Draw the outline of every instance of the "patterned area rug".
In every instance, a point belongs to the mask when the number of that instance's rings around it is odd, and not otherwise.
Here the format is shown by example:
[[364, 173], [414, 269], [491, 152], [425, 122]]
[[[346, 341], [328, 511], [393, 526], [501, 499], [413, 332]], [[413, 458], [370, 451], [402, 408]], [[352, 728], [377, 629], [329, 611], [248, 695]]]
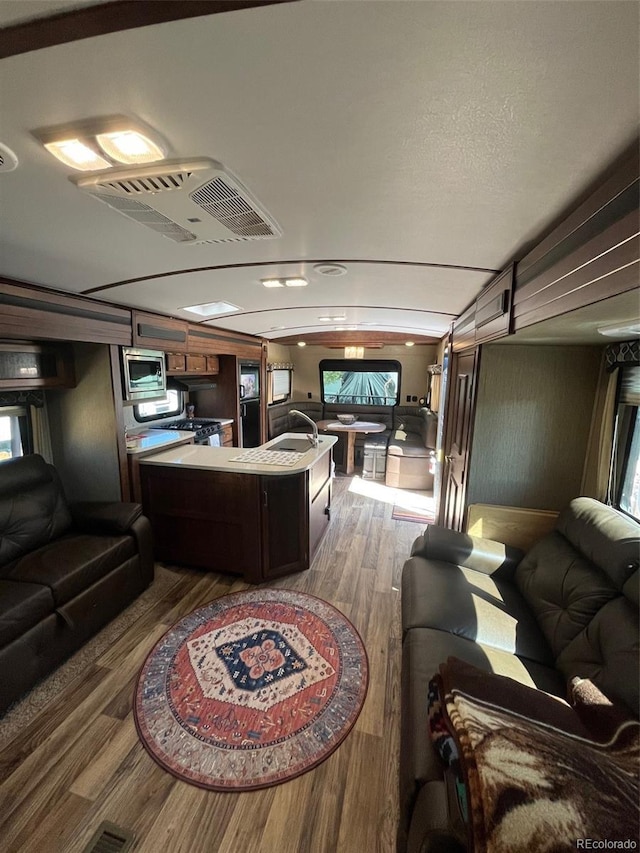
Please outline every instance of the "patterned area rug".
[[319, 598], [289, 590], [263, 589], [230, 594], [199, 608], [176, 624], [155, 646], [141, 670], [135, 697], [135, 718], [139, 736], [152, 757], [164, 768], [182, 780], [216, 791], [243, 791], [272, 786], [295, 777], [317, 766], [339, 746], [355, 723], [364, 702], [368, 684], [368, 665], [365, 648], [355, 628], [337, 609]]

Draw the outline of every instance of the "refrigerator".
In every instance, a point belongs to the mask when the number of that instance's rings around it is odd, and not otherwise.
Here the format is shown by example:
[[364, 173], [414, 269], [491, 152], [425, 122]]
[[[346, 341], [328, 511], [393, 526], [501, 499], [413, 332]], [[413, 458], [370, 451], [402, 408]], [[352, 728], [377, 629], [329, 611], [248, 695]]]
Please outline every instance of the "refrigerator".
[[259, 446], [261, 442], [260, 437], [260, 402], [261, 390], [260, 375], [260, 366], [259, 362], [240, 361], [238, 367], [240, 418], [240, 446], [249, 448]]

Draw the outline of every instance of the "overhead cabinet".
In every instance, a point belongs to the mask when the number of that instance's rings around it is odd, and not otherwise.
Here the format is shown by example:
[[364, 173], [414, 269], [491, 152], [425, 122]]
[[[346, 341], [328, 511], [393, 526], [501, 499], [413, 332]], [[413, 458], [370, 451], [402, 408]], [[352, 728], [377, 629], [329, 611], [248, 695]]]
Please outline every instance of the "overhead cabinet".
[[133, 311], [132, 321], [133, 325], [133, 345], [139, 347], [160, 350], [167, 352], [187, 352], [188, 335], [187, 331], [188, 325], [186, 321], [159, 315], [149, 314], [137, 311]]
[[71, 346], [63, 344], [25, 343], [12, 341], [0, 344], [0, 389], [9, 390], [19, 390], [35, 388], [71, 388], [75, 386], [75, 379], [73, 353]]
[[484, 288], [478, 297], [475, 304], [475, 343], [479, 344], [494, 340], [509, 334], [511, 325], [511, 302], [514, 274], [514, 265], [511, 265]]
[[166, 369], [168, 374], [195, 374], [200, 373], [208, 375], [217, 375], [220, 369], [219, 362], [219, 357], [216, 355], [194, 354], [187, 354], [168, 352], [166, 354]]

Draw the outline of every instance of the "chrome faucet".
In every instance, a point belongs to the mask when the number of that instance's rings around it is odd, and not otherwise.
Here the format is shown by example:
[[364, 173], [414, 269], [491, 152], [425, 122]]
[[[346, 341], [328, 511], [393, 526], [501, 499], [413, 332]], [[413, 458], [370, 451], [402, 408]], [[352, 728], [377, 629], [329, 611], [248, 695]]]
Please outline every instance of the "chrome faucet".
[[289, 411], [289, 415], [296, 415], [300, 417], [306, 421], [312, 426], [313, 430], [313, 436], [307, 436], [313, 447], [319, 447], [319, 441], [317, 424], [308, 416], [304, 413], [298, 410], [293, 409]]

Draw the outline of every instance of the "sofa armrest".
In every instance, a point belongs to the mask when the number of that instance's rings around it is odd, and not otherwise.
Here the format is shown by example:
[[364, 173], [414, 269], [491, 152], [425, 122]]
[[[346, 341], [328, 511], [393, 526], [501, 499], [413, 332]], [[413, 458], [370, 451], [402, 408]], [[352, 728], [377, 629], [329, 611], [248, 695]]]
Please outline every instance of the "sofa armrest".
[[434, 525], [428, 525], [423, 534], [415, 540], [410, 555], [447, 562], [487, 574], [493, 575], [499, 572], [501, 576], [510, 576], [525, 554], [521, 550], [512, 546]]
[[77, 529], [87, 533], [121, 535], [130, 532], [133, 524], [142, 514], [142, 507], [139, 503], [119, 502], [80, 502], [69, 505], [74, 525]]

